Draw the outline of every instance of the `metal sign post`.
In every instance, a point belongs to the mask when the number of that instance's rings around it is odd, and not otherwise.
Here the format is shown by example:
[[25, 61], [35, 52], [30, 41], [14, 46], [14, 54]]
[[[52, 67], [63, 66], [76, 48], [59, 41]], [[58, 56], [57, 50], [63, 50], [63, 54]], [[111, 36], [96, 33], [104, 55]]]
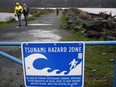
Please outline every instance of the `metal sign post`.
[[115, 60], [114, 69], [114, 87], [116, 87], [116, 58], [115, 56]]
[[29, 87], [41, 86], [44, 87], [83, 87], [84, 79], [84, 63], [85, 47], [84, 43], [80, 42], [69, 42], [71, 43], [65, 42], [57, 42], [55, 43], [23, 43], [22, 46], [22, 55], [23, 63], [24, 75], [25, 85]]

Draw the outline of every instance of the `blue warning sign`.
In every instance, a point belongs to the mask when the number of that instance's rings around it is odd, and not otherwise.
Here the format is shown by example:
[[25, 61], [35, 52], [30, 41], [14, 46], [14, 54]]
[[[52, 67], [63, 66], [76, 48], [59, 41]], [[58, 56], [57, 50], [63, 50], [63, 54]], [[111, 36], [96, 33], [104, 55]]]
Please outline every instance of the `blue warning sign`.
[[71, 43], [67, 42], [62, 42], [56, 43], [52, 42], [54, 43], [23, 43], [22, 46], [22, 51], [23, 65], [24, 71], [25, 85], [33, 87], [32, 86], [53, 87], [81, 87], [83, 86], [84, 76], [84, 55], [85, 48], [84, 43], [72, 42]]

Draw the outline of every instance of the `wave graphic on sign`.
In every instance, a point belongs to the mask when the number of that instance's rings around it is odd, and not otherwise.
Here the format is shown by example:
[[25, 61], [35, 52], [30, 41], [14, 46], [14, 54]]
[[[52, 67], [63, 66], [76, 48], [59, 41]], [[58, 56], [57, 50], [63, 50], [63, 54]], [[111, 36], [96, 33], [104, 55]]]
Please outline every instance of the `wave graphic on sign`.
[[[47, 57], [42, 54], [33, 54], [29, 55], [29, 56], [25, 58], [25, 62], [26, 66], [25, 68], [26, 70], [26, 74], [29, 75], [43, 75], [48, 76], [46, 75], [50, 76], [54, 76], [52, 75], [57, 76], [58, 76], [62, 75], [60, 76], [65, 75], [81, 75], [82, 74], [80, 69], [82, 65], [82, 64], [81, 60], [76, 67], [71, 69], [70, 71], [70, 65], [69, 64], [66, 66], [69, 66], [67, 71], [67, 68], [65, 71], [65, 67], [61, 66], [61, 68], [59, 68], [60, 64], [53, 64], [49, 63], [50, 59], [49, 61]], [[53, 63], [54, 61], [53, 59], [53, 61], [51, 60]], [[63, 70], [61, 70], [62, 67]]]

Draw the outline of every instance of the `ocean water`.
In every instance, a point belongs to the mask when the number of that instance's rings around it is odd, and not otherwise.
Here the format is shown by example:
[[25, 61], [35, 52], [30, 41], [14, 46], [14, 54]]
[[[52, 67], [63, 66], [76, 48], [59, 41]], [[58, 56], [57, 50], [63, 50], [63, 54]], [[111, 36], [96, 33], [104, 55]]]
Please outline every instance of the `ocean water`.
[[[99, 12], [105, 12], [109, 14], [110, 13], [112, 13], [112, 16], [116, 15], [116, 8], [78, 8], [80, 9], [88, 12], [91, 13], [99, 14]], [[3, 22], [8, 21], [13, 18], [15, 18], [17, 20], [15, 16], [14, 17], [14, 13], [1, 13], [0, 11], [0, 22]], [[57, 9], [55, 8], [46, 8], [49, 9]], [[43, 8], [36, 8], [39, 9], [45, 9]], [[68, 9], [66, 8], [61, 8], [64, 9]]]
[[[12, 20], [10, 19], [15, 19], [17, 21], [18, 20], [16, 16], [15, 17], [14, 13], [9, 13], [5, 12], [7, 13], [3, 12], [0, 12], [0, 22], [6, 22]], [[22, 20], [24, 18], [23, 14], [22, 16]]]
[[[110, 14], [111, 11], [112, 15], [112, 16], [116, 15], [116, 8], [78, 8], [80, 9], [88, 12], [91, 13], [99, 14], [99, 12], [107, 12], [105, 13]], [[45, 8], [48, 9], [54, 9], [55, 10], [57, 8]], [[38, 9], [46, 9], [44, 8], [35, 8]], [[60, 8], [63, 9], [69, 9], [67, 8]]]
[[111, 12], [112, 16], [116, 15], [116, 8], [78, 8], [80, 9], [88, 12], [91, 13], [99, 14], [99, 12], [104, 12], [108, 14], [110, 14]]
[[15, 18], [14, 13], [6, 13], [0, 12], [0, 22], [5, 22], [10, 20], [11, 19]]

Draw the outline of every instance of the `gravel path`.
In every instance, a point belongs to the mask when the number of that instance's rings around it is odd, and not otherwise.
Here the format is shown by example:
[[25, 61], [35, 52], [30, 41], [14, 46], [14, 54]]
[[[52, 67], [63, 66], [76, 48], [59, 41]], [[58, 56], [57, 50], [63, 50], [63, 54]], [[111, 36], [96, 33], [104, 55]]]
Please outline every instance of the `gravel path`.
[[[0, 28], [0, 41], [3, 42], [34, 42], [53, 41], [59, 41], [63, 40], [63, 36], [69, 35], [69, 33], [67, 31], [60, 29], [59, 23], [60, 17], [60, 15], [58, 16], [57, 17], [55, 13], [53, 13], [51, 14], [37, 18], [35, 21], [29, 22], [29, 26], [23, 26], [22, 28], [17, 28], [16, 25], [13, 25], [9, 27], [4, 28]], [[23, 71], [22, 66], [15, 63], [2, 57], [0, 57], [0, 87], [26, 87], [24, 86], [23, 75]], [[18, 58], [21, 59], [21, 51], [20, 47], [0, 47], [0, 50], [5, 52]], [[24, 23], [22, 24], [24, 25]]]

